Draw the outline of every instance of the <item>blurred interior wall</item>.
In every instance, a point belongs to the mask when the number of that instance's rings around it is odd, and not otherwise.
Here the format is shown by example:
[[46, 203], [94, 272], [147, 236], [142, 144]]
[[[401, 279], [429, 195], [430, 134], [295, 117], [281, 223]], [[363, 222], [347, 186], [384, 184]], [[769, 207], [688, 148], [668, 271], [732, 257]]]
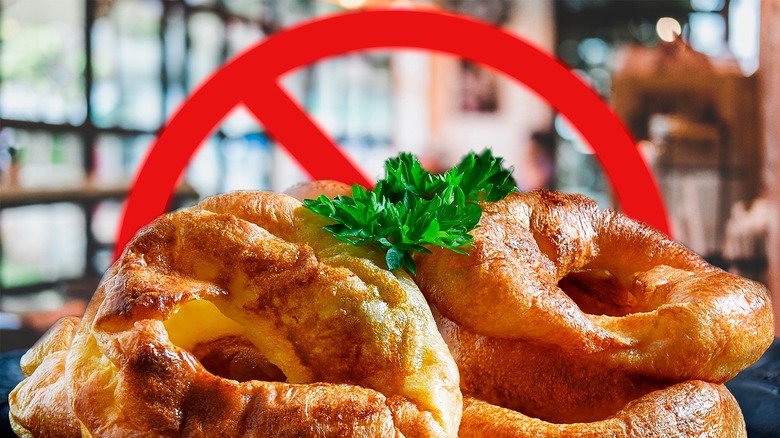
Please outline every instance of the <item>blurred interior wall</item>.
[[762, 0], [759, 73], [761, 77], [762, 94], [765, 98], [764, 105], [764, 136], [766, 172], [766, 186], [772, 209], [769, 234], [767, 283], [773, 294], [773, 303], [775, 311], [776, 335], [780, 335], [780, 256], [780, 0]]
[[[431, 94], [430, 137], [427, 149], [445, 168], [454, 165], [464, 155], [472, 150], [478, 151], [490, 146], [496, 155], [504, 157], [507, 163], [519, 170], [527, 159], [531, 136], [534, 131], [548, 129], [552, 122], [552, 111], [547, 103], [538, 98], [536, 94], [502, 73], [497, 75], [497, 108], [487, 112], [464, 111], [454, 96], [460, 96], [459, 59], [446, 55], [433, 55], [431, 65]], [[554, 53], [555, 33], [553, 2], [533, 0], [514, 0], [510, 19], [502, 26], [505, 30], [527, 40], [548, 53]], [[511, 52], [505, 55], [511, 57]]]

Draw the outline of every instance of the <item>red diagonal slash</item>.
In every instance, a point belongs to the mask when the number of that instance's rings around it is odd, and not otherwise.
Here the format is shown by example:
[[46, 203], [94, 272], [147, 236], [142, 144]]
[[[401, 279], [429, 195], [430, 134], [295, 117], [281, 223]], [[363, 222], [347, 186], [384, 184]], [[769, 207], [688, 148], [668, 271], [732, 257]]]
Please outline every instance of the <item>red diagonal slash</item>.
[[566, 117], [595, 152], [610, 180], [625, 213], [668, 234], [670, 229], [663, 201], [655, 181], [629, 134], [610, 109], [589, 87], [551, 56], [517, 37], [502, 30], [468, 18], [436, 12], [400, 10], [384, 10], [344, 14], [319, 19], [279, 33], [255, 46], [223, 67], [198, 89], [173, 117], [149, 152], [135, 180], [128, 199], [117, 239], [116, 257], [139, 229], [165, 211], [179, 179], [197, 148], [227, 114], [240, 103], [244, 104], [314, 179], [335, 179], [350, 183], [370, 185], [370, 181], [279, 86], [278, 78], [292, 70], [330, 56], [374, 48], [413, 48], [443, 52], [476, 61], [507, 75], [534, 91]]

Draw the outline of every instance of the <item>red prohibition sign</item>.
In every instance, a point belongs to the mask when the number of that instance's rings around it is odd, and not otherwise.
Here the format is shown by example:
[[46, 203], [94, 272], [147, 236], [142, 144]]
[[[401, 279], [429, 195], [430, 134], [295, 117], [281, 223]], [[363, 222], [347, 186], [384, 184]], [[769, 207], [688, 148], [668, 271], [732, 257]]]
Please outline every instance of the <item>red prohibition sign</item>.
[[332, 179], [371, 186], [371, 181], [318, 127], [280, 86], [278, 80], [284, 74], [327, 57], [361, 50], [383, 48], [408, 48], [430, 50], [459, 56], [485, 65], [509, 76], [528, 87], [562, 114], [593, 149], [614, 189], [624, 213], [670, 235], [670, 229], [664, 204], [654, 178], [627, 131], [607, 105], [587, 85], [551, 56], [508, 32], [468, 18], [436, 12], [405, 10], [380, 10], [336, 15], [312, 21], [279, 33], [263, 41], [224, 66], [196, 91], [172, 118], [148, 153], [131, 189], [121, 222], [115, 256], [119, 256], [124, 247], [139, 229], [165, 212], [175, 188], [191, 158], [201, 144], [231, 110], [242, 102], [314, 179]]

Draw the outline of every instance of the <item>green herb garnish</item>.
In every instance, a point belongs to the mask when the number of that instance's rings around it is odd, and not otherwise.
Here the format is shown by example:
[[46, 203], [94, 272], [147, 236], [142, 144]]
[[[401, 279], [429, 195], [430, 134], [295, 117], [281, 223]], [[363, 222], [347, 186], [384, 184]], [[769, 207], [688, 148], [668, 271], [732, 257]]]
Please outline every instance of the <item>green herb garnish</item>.
[[356, 184], [352, 188], [352, 196], [339, 196], [332, 200], [324, 196], [304, 200], [304, 207], [337, 223], [323, 227], [340, 240], [356, 245], [371, 245], [386, 251], [386, 261], [389, 269], [394, 270], [402, 267], [416, 275], [416, 269], [410, 251], [431, 253], [424, 245], [434, 245], [463, 254], [472, 244], [472, 237], [468, 232], [477, 227], [482, 211], [477, 202], [499, 200], [517, 189], [510, 170], [502, 169], [502, 158], [494, 157], [489, 149], [479, 154], [471, 153], [462, 159], [458, 165], [442, 175], [431, 174], [422, 167], [416, 157], [407, 152], [385, 162], [386, 175], [371, 191]]

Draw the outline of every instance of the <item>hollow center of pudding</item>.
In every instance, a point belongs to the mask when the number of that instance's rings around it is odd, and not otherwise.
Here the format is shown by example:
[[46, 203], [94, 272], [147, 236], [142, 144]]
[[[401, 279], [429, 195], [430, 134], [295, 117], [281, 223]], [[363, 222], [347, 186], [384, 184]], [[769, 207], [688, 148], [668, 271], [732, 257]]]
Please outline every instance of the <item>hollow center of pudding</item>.
[[215, 375], [241, 382], [253, 380], [285, 382], [286, 378], [281, 370], [266, 359], [249, 340], [241, 336], [225, 336], [214, 340], [198, 343], [192, 351], [193, 355], [199, 360], [206, 370]]
[[285, 381], [286, 377], [282, 371], [261, 354], [257, 347], [245, 336], [245, 328], [226, 316], [212, 303], [206, 300], [192, 300], [182, 306], [163, 323], [173, 344], [192, 353], [208, 372], [217, 376], [242, 382], [251, 380], [274, 381]]
[[589, 269], [570, 273], [560, 280], [558, 285], [579, 307], [583, 312], [594, 315], [603, 315], [620, 317], [639, 311], [637, 297], [627, 288], [621, 284], [617, 277], [607, 270], [601, 269]]

